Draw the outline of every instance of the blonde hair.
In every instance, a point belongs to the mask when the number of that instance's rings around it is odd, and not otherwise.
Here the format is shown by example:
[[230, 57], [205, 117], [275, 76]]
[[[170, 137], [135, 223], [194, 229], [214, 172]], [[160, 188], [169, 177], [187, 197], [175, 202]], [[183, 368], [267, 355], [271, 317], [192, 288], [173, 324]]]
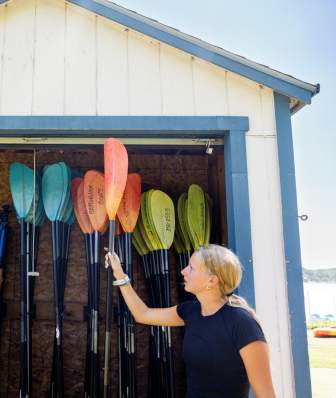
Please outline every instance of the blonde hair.
[[230, 250], [226, 247], [214, 244], [209, 244], [200, 248], [196, 253], [202, 257], [203, 262], [209, 273], [217, 276], [219, 281], [219, 287], [222, 297], [228, 297], [228, 304], [233, 307], [237, 307], [245, 309], [247, 311], [259, 322], [254, 311], [243, 297], [233, 294], [234, 290], [239, 286], [242, 278], [242, 266], [237, 256]]

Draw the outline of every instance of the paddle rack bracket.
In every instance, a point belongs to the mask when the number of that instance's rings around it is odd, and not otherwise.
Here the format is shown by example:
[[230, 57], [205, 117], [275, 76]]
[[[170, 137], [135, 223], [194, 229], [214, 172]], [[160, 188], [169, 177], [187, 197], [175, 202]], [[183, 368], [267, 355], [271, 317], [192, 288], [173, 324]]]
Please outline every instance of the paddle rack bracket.
[[36, 272], [29, 271], [31, 272], [28, 272], [28, 276], [37, 277], [41, 276], [40, 275], [39, 272], [34, 271]]

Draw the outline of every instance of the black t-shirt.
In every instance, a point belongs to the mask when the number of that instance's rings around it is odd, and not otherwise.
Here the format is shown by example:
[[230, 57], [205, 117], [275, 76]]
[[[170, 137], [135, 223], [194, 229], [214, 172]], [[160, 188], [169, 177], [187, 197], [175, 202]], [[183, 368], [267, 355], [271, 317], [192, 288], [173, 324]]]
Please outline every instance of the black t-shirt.
[[202, 316], [200, 303], [195, 300], [182, 303], [177, 306], [177, 313], [185, 321], [185, 332], [183, 344], [183, 357], [186, 365], [187, 381], [187, 398], [247, 398], [249, 391], [249, 383], [244, 365], [239, 353], [240, 349], [252, 342], [257, 340], [266, 341], [261, 328], [249, 312], [241, 308], [233, 307], [226, 304], [214, 314], [209, 316]]

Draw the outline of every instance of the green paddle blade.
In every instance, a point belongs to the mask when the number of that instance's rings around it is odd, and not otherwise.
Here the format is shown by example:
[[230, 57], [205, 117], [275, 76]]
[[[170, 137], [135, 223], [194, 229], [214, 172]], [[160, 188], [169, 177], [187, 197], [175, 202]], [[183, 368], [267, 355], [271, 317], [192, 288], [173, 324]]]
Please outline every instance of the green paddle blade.
[[57, 218], [64, 203], [66, 186], [66, 181], [64, 181], [64, 171], [60, 164], [56, 163], [45, 168], [42, 179], [42, 196], [44, 208], [47, 217], [51, 222], [58, 220]]
[[204, 245], [205, 237], [205, 196], [203, 191], [201, 187], [193, 183], [188, 189], [187, 212], [187, 220], [189, 228], [192, 232], [193, 239], [196, 239], [198, 246]]
[[175, 216], [174, 205], [172, 199], [165, 193], [159, 190], [155, 190], [148, 195], [149, 205], [149, 210], [150, 218], [153, 223], [154, 228], [159, 239], [161, 248], [168, 250], [171, 246], [173, 242], [174, 238], [175, 226]]
[[151, 223], [148, 216], [147, 211], [147, 201], [146, 197], [148, 193], [144, 192], [141, 197], [141, 218], [144, 234], [143, 236], [145, 240], [145, 234], [147, 238], [147, 245], [149, 241], [149, 243], [148, 247], [152, 248], [152, 250], [157, 250], [161, 249], [161, 244]]
[[30, 210], [33, 205], [34, 191], [34, 178], [33, 171], [29, 168], [23, 164], [15, 162], [10, 164], [9, 169], [9, 177], [10, 189], [12, 196], [14, 205], [17, 215], [19, 219], [25, 218], [28, 214]]
[[191, 251], [191, 242], [188, 233], [187, 225], [186, 220], [187, 218], [185, 208], [186, 210], [187, 195], [186, 193], [182, 193], [179, 198], [178, 200], [177, 211], [177, 220], [178, 218], [177, 228], [179, 232], [184, 246], [187, 252]]
[[210, 243], [210, 238], [212, 226], [212, 201], [209, 195], [206, 192], [205, 197], [205, 235], [204, 244], [206, 244], [206, 245]]

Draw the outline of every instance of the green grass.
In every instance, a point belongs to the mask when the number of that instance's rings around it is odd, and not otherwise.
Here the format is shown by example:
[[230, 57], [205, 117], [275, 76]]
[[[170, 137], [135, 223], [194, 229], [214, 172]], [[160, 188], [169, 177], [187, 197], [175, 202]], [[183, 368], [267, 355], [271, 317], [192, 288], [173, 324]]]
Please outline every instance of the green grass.
[[313, 329], [319, 327], [325, 327], [336, 326], [336, 325], [335, 321], [319, 320], [320, 321], [308, 322], [307, 323], [307, 329]]
[[310, 366], [312, 368], [325, 368], [336, 369], [336, 338], [318, 338], [314, 337], [312, 331], [308, 331], [308, 343]]

